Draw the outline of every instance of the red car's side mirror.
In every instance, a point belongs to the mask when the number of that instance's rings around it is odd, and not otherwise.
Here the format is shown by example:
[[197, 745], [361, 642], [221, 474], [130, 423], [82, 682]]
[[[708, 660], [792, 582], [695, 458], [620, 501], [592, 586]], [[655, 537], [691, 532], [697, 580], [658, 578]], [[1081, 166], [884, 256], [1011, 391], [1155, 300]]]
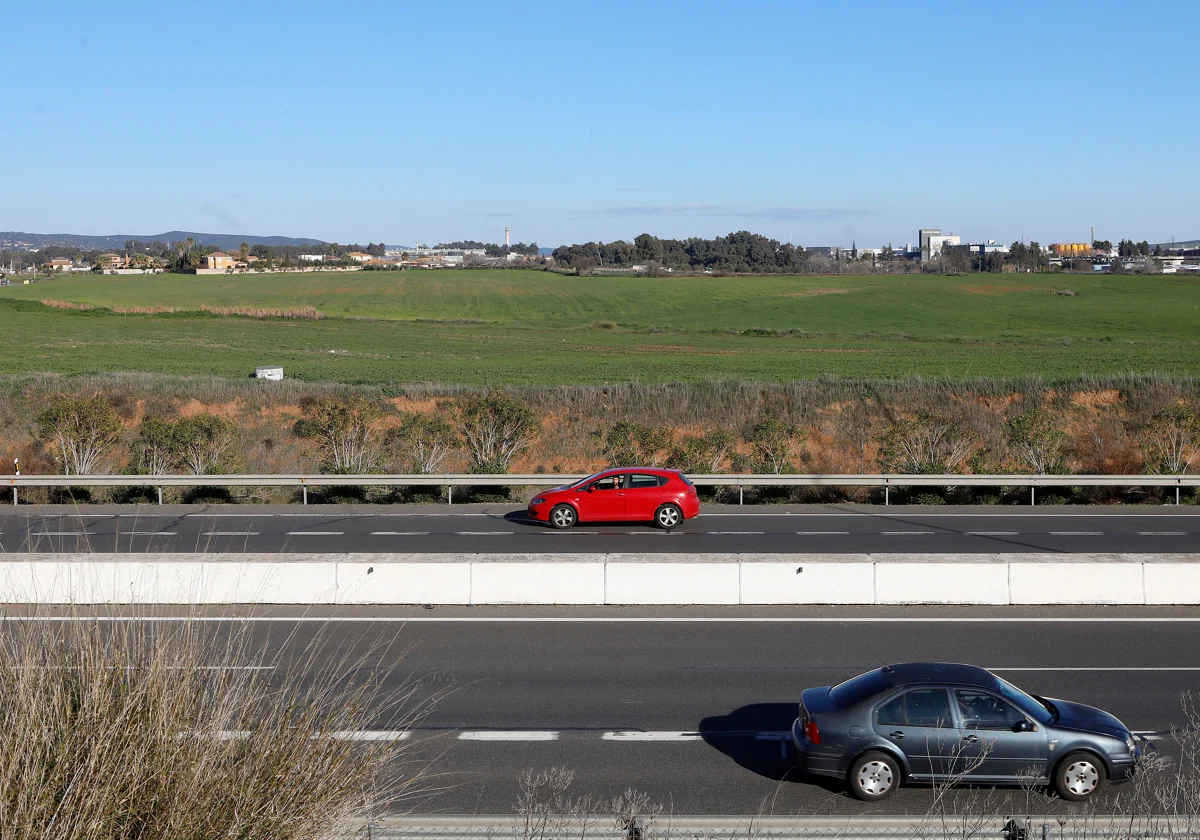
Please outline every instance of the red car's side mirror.
[[586, 492], [591, 493], [595, 491], [596, 487], [594, 484], [592, 485], [588, 485], [587, 489], [586, 487]]

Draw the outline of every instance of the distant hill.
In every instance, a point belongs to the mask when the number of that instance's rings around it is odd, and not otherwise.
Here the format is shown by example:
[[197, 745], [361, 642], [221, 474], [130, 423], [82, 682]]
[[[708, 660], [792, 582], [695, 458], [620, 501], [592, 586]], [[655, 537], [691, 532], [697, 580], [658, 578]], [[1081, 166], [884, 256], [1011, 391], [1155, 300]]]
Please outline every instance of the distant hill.
[[1200, 249], [1200, 240], [1189, 240], [1185, 241], [1178, 241], [1171, 243], [1163, 243], [1151, 247], [1160, 247], [1165, 250], [1172, 249], [1178, 249], [1187, 250]]
[[256, 245], [278, 246], [285, 245], [320, 245], [325, 244], [322, 240], [307, 238], [297, 238], [281, 236], [260, 236], [204, 233], [184, 231], [170, 231], [152, 235], [134, 235], [130, 234], [99, 236], [68, 234], [45, 234], [21, 232], [0, 232], [0, 248], [34, 249], [49, 246], [61, 246], [76, 247], [84, 250], [119, 249], [129, 240], [173, 242], [191, 238], [199, 244], [212, 245], [224, 249], [236, 249], [244, 242], [251, 246]]

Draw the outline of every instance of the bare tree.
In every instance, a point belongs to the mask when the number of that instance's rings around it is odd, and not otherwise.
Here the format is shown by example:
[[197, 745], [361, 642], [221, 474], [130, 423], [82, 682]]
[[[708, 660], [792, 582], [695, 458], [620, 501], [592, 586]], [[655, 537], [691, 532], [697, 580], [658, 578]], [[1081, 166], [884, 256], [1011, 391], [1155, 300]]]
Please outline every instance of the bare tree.
[[911, 417], [901, 417], [894, 421], [881, 447], [880, 462], [884, 469], [890, 472], [909, 474], [948, 474], [958, 472], [977, 445], [976, 439], [970, 435], [961, 423], [938, 415], [921, 413]]
[[1065, 467], [1064, 446], [1067, 436], [1061, 425], [1058, 414], [1047, 409], [1037, 408], [1022, 412], [1008, 422], [1008, 443], [1014, 454], [1036, 474], [1059, 473]]
[[1142, 441], [1149, 451], [1146, 466], [1149, 472], [1176, 475], [1186, 473], [1200, 454], [1200, 420], [1190, 406], [1174, 405], [1158, 413], [1143, 428]]
[[234, 422], [209, 414], [199, 414], [179, 420], [176, 424], [173, 436], [176, 456], [183, 469], [195, 475], [213, 474], [230, 471], [235, 460], [232, 456], [231, 447], [234, 439], [235, 427]]

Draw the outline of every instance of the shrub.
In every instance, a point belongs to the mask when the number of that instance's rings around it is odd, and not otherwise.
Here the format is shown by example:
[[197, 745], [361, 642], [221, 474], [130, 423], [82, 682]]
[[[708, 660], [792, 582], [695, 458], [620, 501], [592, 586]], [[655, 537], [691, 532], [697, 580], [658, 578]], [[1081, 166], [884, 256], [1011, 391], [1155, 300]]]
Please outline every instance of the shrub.
[[958, 472], [977, 444], [961, 423], [938, 415], [922, 413], [911, 417], [902, 417], [894, 421], [882, 443], [879, 459], [884, 470], [891, 473], [916, 474], [948, 474]]
[[1200, 454], [1200, 419], [1190, 406], [1173, 405], [1154, 415], [1146, 424], [1142, 432], [1142, 442], [1147, 450], [1146, 467], [1148, 472], [1175, 475], [1186, 473]]
[[176, 433], [176, 424], [155, 416], [146, 416], [140, 425], [138, 437], [133, 446], [132, 472], [139, 474], [160, 475], [166, 473], [176, 465], [178, 453]]
[[174, 425], [173, 438], [177, 462], [186, 471], [196, 475], [215, 474], [232, 471], [236, 460], [231, 450], [236, 426], [233, 422], [210, 414], [198, 414], [178, 420]]
[[371, 425], [383, 415], [383, 408], [377, 401], [363, 396], [354, 395], [345, 397], [329, 396], [301, 400], [303, 416], [293, 428], [297, 435], [315, 440], [322, 452], [323, 468], [336, 474], [361, 474], [373, 472], [378, 468], [380, 453], [374, 441]]
[[727, 429], [714, 429], [707, 432], [683, 437], [673, 450], [667, 462], [672, 467], [688, 473], [710, 474], [720, 472], [728, 459], [735, 442], [733, 434]]
[[386, 439], [388, 447], [397, 451], [405, 468], [416, 474], [432, 474], [441, 472], [448, 455], [461, 441], [454, 429], [444, 417], [436, 415], [432, 416], [413, 413], [406, 416], [400, 426], [390, 431]]
[[38, 414], [38, 430], [41, 437], [53, 440], [57, 447], [57, 460], [64, 475], [93, 474], [100, 458], [116, 444], [122, 431], [122, 426], [109, 400], [101, 394], [85, 396], [58, 394], [51, 398], [49, 405]]
[[456, 428], [464, 440], [468, 455], [470, 472], [481, 474], [505, 473], [518, 453], [530, 446], [541, 426], [526, 401], [505, 391], [491, 390], [485, 393], [460, 398], [455, 402], [452, 410]]
[[609, 466], [630, 466], [634, 465], [657, 466], [661, 463], [663, 451], [670, 445], [670, 433], [666, 428], [659, 426], [651, 426], [630, 421], [619, 421], [607, 429], [597, 429], [593, 434], [606, 461]]
[[751, 467], [754, 472], [765, 474], [779, 474], [788, 470], [794, 452], [796, 439], [800, 436], [800, 431], [777, 417], [767, 417], [760, 420], [752, 429], [749, 440], [753, 448]]
[[1059, 473], [1065, 470], [1064, 444], [1067, 436], [1060, 423], [1059, 414], [1042, 407], [1025, 411], [1010, 420], [1008, 424], [1008, 440], [1010, 448], [1019, 459], [1036, 474]]

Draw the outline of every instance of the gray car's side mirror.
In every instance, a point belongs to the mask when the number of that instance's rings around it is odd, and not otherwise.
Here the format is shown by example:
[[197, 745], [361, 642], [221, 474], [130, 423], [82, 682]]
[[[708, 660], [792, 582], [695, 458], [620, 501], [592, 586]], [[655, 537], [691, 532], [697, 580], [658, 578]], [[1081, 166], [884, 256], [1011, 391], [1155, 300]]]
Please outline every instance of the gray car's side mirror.
[[1029, 732], [1034, 731], [1035, 727], [1029, 720], [1022, 720], [1015, 724], [1013, 728], [1013, 732]]

